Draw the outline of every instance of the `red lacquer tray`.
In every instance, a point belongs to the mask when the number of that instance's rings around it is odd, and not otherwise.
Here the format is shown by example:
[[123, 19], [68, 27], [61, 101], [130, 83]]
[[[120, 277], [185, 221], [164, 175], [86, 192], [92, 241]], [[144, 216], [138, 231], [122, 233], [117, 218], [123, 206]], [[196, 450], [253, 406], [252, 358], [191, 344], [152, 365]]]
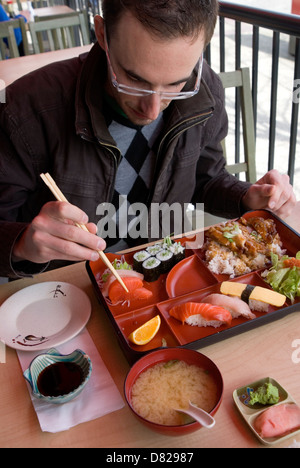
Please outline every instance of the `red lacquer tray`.
[[[94, 262], [87, 262], [86, 267], [98, 299], [103, 306], [115, 330], [122, 348], [129, 362], [133, 363], [149, 351], [165, 346], [171, 347], [178, 346], [197, 349], [239, 334], [281, 318], [299, 308], [300, 297], [293, 305], [288, 299], [282, 309], [270, 306], [267, 313], [262, 313], [255, 311], [256, 318], [251, 320], [240, 317], [232, 320], [231, 326], [222, 326], [218, 328], [208, 327], [194, 327], [181, 323], [169, 315], [169, 310], [175, 305], [186, 302], [200, 302], [205, 300], [205, 296], [212, 293], [219, 293], [221, 282], [227, 280], [269, 288], [261, 276], [262, 269], [231, 279], [226, 275], [217, 275], [208, 270], [202, 249], [186, 249], [186, 257], [171, 270], [168, 275], [161, 275], [159, 279], [152, 283], [145, 283], [145, 287], [151, 290], [153, 294], [150, 300], [131, 302], [130, 306], [126, 304], [114, 306], [110, 305], [102, 295], [98, 282], [100, 276], [106, 268], [102, 261]], [[246, 219], [255, 216], [273, 219], [287, 254], [294, 257], [300, 248], [300, 235], [276, 216], [265, 210], [251, 211], [244, 215]], [[131, 332], [158, 314], [161, 318], [161, 325], [159, 331], [152, 341], [146, 345], [140, 346], [131, 343], [127, 338]], [[124, 257], [129, 264], [133, 264], [133, 252], [124, 255], [106, 254], [110, 261]]]

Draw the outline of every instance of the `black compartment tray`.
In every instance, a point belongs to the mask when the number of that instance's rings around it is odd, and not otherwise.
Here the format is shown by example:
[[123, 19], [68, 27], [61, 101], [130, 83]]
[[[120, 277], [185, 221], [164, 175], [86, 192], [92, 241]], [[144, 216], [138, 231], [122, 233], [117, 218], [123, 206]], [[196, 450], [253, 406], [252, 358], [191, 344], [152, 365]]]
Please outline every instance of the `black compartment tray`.
[[[186, 251], [186, 258], [174, 267], [168, 275], [162, 275], [156, 282], [145, 284], [154, 294], [150, 300], [123, 306], [110, 306], [104, 297], [98, 284], [98, 277], [106, 268], [102, 260], [93, 263], [87, 262], [86, 267], [97, 297], [108, 316], [117, 335], [121, 347], [130, 363], [134, 362], [148, 352], [163, 346], [180, 346], [192, 349], [198, 349], [261, 326], [282, 318], [300, 308], [300, 297], [293, 305], [288, 299], [282, 308], [270, 307], [267, 313], [255, 312], [256, 318], [251, 320], [240, 317], [232, 320], [231, 326], [222, 326], [218, 328], [206, 327], [192, 327], [188, 325], [183, 325], [169, 315], [170, 308], [179, 303], [191, 301], [203, 301], [206, 295], [220, 292], [221, 281], [228, 280], [269, 288], [261, 276], [261, 271], [256, 271], [231, 279], [225, 275], [215, 275], [208, 270], [201, 249], [191, 249]], [[246, 218], [256, 216], [273, 219], [287, 254], [294, 256], [300, 248], [300, 235], [276, 216], [265, 210], [251, 211], [243, 216]], [[151, 342], [143, 346], [133, 345], [127, 338], [131, 332], [159, 313], [161, 320], [161, 326], [158, 333]], [[123, 255], [128, 263], [132, 263], [134, 251]], [[112, 261], [122, 255], [110, 254], [106, 255]]]

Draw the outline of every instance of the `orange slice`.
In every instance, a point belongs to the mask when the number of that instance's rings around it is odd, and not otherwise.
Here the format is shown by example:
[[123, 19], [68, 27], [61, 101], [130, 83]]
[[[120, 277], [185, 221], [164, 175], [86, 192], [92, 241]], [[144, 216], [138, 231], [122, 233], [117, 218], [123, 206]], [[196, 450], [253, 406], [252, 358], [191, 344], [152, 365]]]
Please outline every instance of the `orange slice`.
[[153, 318], [145, 323], [140, 327], [138, 328], [129, 335], [128, 338], [131, 342], [137, 345], [144, 345], [148, 343], [154, 338], [157, 333], [159, 329], [161, 324], [161, 320], [159, 315], [158, 315]]

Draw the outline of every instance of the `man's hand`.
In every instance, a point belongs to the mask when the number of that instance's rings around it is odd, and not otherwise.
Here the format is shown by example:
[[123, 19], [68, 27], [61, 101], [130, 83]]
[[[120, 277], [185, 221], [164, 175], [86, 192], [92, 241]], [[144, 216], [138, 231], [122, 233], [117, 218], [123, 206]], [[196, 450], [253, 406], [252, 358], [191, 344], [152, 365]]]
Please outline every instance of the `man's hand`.
[[262, 209], [269, 209], [281, 218], [286, 218], [292, 211], [296, 204], [296, 198], [288, 176], [280, 174], [277, 170], [271, 170], [249, 188], [243, 198], [243, 203], [246, 208], [251, 210]]
[[[99, 258], [97, 251], [105, 249], [106, 245], [104, 240], [96, 236], [97, 228], [95, 224], [88, 224], [88, 219], [86, 214], [77, 207], [65, 202], [50, 202], [45, 204], [38, 216], [32, 222], [23, 233], [16, 243], [13, 252], [13, 261], [27, 260], [36, 263], [45, 263], [52, 260], [83, 261], [86, 260], [94, 261]], [[90, 232], [86, 232], [75, 225], [75, 223], [81, 224], [85, 224]]]

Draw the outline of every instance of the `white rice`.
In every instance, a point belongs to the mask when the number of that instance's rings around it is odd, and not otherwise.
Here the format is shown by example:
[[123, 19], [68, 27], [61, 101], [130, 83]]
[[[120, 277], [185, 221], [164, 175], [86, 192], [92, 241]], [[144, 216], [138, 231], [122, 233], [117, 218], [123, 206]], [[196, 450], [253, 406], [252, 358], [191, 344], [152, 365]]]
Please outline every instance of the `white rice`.
[[206, 253], [206, 259], [208, 262], [208, 267], [211, 272], [217, 274], [224, 274], [228, 275], [232, 278], [244, 274], [251, 272], [251, 269], [239, 258], [232, 252], [227, 249], [228, 248], [218, 247], [218, 253], [212, 253], [209, 249]]
[[[212, 241], [207, 245], [206, 256], [206, 260], [210, 271], [215, 274], [224, 274], [229, 275], [230, 278], [234, 278], [251, 272], [257, 270], [264, 268], [269, 264], [270, 260], [266, 255], [259, 253], [252, 259], [244, 255], [238, 256], [227, 248], [218, 244], [214, 241]], [[277, 244], [272, 244], [272, 248], [271, 250], [281, 256], [286, 252]]]
[[269, 306], [270, 305], [261, 301], [249, 299], [249, 306], [251, 310], [253, 310], [261, 312], [268, 312]]
[[208, 321], [202, 318], [203, 317], [199, 314], [196, 314], [189, 317], [185, 320], [185, 323], [192, 326], [205, 327], [212, 327], [217, 328], [223, 325], [223, 322], [216, 320]]

